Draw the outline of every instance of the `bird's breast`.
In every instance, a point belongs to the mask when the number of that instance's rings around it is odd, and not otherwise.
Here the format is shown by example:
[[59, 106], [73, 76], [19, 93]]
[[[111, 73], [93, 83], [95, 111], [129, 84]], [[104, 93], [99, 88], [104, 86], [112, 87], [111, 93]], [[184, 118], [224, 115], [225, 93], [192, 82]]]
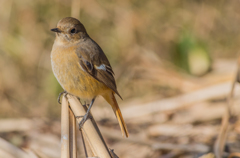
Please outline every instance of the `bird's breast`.
[[77, 47], [73, 46], [67, 47], [57, 46], [54, 44], [51, 54], [51, 63], [53, 72], [58, 81], [62, 87], [63, 89], [72, 94], [84, 99], [91, 99], [95, 96], [100, 95], [110, 88], [108, 88], [105, 85], [94, 78], [89, 74], [82, 69], [79, 63], [79, 61], [78, 57], [75, 52], [77, 48]]

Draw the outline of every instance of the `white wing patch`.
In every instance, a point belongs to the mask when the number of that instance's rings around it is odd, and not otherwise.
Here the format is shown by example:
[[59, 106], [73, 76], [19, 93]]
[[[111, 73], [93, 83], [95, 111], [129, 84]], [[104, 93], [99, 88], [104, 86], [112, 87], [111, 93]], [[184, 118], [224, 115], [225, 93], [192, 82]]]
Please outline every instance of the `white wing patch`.
[[101, 66], [94, 66], [98, 69], [100, 69], [106, 71], [106, 66], [103, 64], [99, 65]]

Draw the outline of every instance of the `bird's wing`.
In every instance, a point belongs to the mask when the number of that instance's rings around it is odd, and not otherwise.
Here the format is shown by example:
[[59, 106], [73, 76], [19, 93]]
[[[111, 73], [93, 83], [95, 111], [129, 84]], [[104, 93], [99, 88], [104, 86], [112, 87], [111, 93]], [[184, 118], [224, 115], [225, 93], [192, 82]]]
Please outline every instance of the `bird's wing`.
[[82, 69], [88, 73], [93, 77], [104, 84], [111, 89], [122, 99], [122, 98], [118, 92], [117, 89], [114, 77], [114, 73], [107, 58], [101, 49], [94, 41], [91, 41], [88, 43], [81, 44], [76, 51], [76, 53], [79, 59], [79, 63]]

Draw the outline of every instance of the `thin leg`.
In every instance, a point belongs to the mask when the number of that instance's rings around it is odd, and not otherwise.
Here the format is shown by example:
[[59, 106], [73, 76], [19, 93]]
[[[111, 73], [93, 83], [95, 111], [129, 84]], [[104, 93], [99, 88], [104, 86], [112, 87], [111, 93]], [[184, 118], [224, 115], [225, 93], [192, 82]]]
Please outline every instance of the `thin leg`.
[[86, 113], [83, 117], [79, 124], [79, 128], [80, 130], [89, 117], [90, 110], [95, 100], [95, 98], [93, 98], [91, 102], [89, 107], [88, 108], [87, 112]]
[[65, 93], [68, 93], [64, 90], [63, 92], [59, 93], [58, 99], [57, 100], [59, 104], [61, 104], [60, 100], [61, 96]]

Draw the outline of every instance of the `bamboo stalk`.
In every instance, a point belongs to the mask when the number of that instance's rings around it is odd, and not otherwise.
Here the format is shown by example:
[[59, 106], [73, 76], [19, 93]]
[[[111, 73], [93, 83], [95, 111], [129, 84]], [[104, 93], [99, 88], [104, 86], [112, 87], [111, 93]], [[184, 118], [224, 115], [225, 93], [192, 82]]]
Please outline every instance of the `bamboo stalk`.
[[[91, 121], [91, 119], [88, 119], [84, 124], [82, 130], [85, 137], [94, 155], [92, 156], [97, 156], [101, 158], [111, 158], [111, 156], [107, 148], [104, 143], [104, 142], [99, 135], [97, 130], [95, 128]], [[72, 96], [68, 94], [67, 97], [70, 104], [70, 106], [75, 116], [81, 116], [85, 115], [86, 111], [75, 96]], [[77, 120], [78, 124], [81, 120], [81, 118], [78, 118]]]
[[63, 94], [62, 101], [61, 118], [61, 158], [69, 158], [69, 118], [68, 103], [66, 98]]

